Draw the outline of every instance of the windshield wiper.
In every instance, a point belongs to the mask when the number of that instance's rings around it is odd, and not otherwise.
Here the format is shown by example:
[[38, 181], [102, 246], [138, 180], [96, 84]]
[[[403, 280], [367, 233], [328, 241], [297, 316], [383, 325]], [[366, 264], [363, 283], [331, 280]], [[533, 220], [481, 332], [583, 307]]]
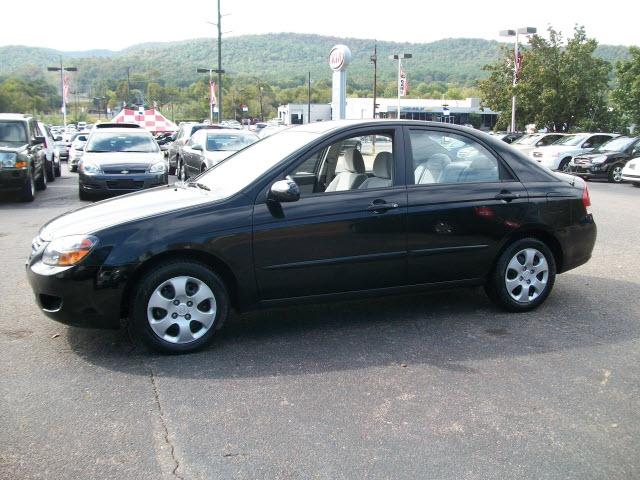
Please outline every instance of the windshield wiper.
[[189, 182], [188, 181], [187, 186], [192, 187], [196, 187], [207, 191], [211, 191], [211, 189], [209, 187], [202, 183], [198, 182]]

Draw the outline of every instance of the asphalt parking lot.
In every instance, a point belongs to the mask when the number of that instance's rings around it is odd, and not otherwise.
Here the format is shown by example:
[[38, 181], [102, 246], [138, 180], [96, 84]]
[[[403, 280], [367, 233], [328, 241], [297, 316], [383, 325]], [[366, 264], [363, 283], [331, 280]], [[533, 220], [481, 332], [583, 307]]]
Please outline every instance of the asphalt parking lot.
[[65, 172], [29, 205], [0, 199], [0, 252], [3, 258], [0, 318], [0, 478], [93, 479], [476, 479], [499, 478], [540, 479], [625, 479], [640, 478], [640, 258], [638, 251], [640, 188], [591, 181], [589, 185], [599, 236], [591, 263], [558, 277], [552, 297], [537, 311], [516, 315], [500, 312], [476, 289], [269, 310], [233, 317], [210, 348], [195, 354], [171, 357], [152, 354], [134, 346], [125, 332], [72, 329], [48, 320], [37, 308], [24, 274], [24, 261], [39, 227], [54, 216], [79, 205], [76, 175]]

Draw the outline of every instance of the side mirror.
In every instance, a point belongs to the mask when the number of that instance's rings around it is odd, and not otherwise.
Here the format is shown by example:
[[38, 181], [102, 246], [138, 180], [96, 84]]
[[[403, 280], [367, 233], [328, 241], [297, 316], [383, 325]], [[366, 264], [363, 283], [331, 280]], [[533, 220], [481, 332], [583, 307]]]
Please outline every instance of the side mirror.
[[276, 181], [271, 187], [268, 196], [268, 200], [276, 202], [294, 202], [299, 200], [300, 196], [300, 191], [298, 185], [289, 177], [286, 178], [288, 179]]
[[201, 151], [203, 151], [203, 149], [202, 145], [198, 144], [195, 144], [191, 146], [192, 150]]
[[582, 148], [592, 148], [592, 143], [587, 141], [588, 142], [583, 143]]
[[41, 145], [45, 144], [45, 137], [41, 136], [37, 136], [34, 138], [33, 145]]
[[54, 141], [58, 142], [63, 140], [64, 139], [60, 136], [56, 136], [55, 138], [54, 136]]

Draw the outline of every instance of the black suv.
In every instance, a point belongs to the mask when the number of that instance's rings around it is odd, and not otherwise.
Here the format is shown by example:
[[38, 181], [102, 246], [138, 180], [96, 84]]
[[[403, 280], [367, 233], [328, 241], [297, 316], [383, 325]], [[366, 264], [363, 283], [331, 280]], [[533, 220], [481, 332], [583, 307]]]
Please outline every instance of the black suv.
[[622, 174], [622, 170], [628, 161], [633, 158], [640, 156], [640, 137], [633, 137], [621, 136], [612, 139], [586, 154], [576, 156], [569, 164], [569, 171], [567, 172], [586, 179], [597, 178], [606, 179], [610, 182], [619, 183], [623, 181]]
[[0, 191], [8, 191], [16, 193], [20, 200], [27, 202], [33, 201], [35, 194], [35, 190], [45, 190], [47, 185], [46, 168], [46, 154], [44, 146], [45, 138], [34, 118], [20, 114], [0, 114]]

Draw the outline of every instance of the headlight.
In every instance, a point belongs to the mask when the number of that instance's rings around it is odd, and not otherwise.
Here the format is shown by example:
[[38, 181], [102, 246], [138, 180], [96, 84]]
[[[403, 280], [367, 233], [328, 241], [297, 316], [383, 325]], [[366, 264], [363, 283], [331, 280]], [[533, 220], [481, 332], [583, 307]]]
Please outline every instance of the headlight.
[[150, 173], [164, 173], [166, 168], [164, 160], [155, 164], [150, 167], [149, 172]]
[[606, 155], [602, 155], [591, 159], [591, 163], [596, 164], [600, 164], [606, 161], [607, 160], [607, 156]]
[[82, 161], [79, 165], [79, 170], [83, 173], [88, 175], [92, 175], [101, 173], [101, 168], [96, 164], [92, 162], [88, 161]]
[[0, 166], [5, 167], [14, 167], [16, 163], [17, 155], [16, 153], [2, 152], [0, 152]]
[[53, 266], [69, 266], [77, 264], [89, 254], [98, 242], [96, 237], [88, 235], [73, 235], [55, 239], [49, 244], [44, 251], [42, 258], [43, 263]]

